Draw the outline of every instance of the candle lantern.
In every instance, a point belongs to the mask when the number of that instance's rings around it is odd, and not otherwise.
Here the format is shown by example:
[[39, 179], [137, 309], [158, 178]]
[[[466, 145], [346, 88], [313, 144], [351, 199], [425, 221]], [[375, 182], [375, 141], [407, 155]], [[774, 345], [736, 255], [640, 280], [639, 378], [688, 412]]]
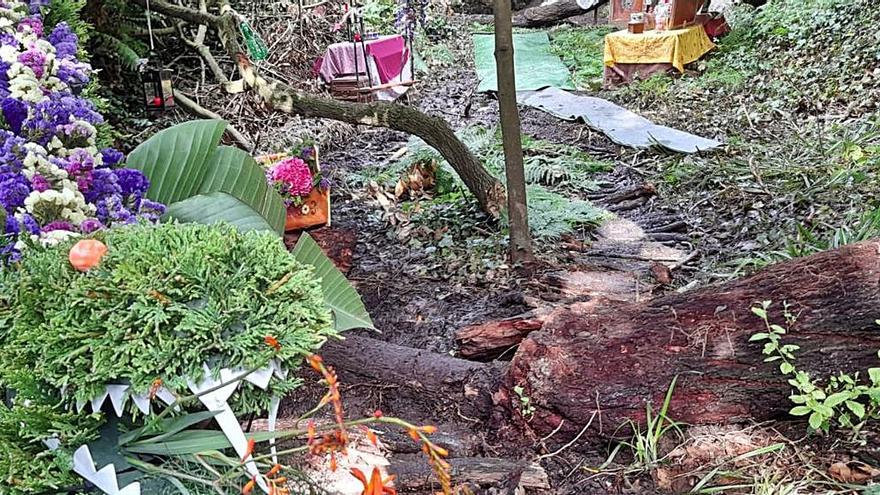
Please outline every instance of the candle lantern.
[[154, 114], [163, 112], [175, 106], [172, 83], [171, 79], [172, 73], [170, 70], [158, 68], [148, 63], [143, 65], [141, 69], [141, 77], [143, 88], [145, 108], [148, 114]]

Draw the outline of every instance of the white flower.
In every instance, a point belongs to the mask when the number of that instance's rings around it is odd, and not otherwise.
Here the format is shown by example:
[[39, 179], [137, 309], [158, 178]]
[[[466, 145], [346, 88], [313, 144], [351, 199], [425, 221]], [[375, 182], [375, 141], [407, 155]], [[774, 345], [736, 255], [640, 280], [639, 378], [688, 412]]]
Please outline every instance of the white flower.
[[[3, 45], [0, 49], [0, 60], [12, 65], [8, 71], [10, 74], [17, 63], [19, 52], [14, 46], [8, 45]], [[4, 20], [0, 17], [0, 24]]]
[[40, 237], [40, 241], [43, 246], [54, 246], [72, 238], [79, 237], [81, 234], [65, 230], [53, 230], [45, 233]]

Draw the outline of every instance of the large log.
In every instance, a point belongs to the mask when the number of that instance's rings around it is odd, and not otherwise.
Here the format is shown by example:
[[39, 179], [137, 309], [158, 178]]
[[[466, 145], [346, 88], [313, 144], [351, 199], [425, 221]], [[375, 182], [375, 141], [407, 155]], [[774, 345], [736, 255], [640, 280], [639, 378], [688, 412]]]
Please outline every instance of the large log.
[[[678, 376], [669, 414], [674, 419], [693, 424], [763, 420], [781, 417], [791, 408], [789, 386], [774, 364], [763, 363], [762, 344], [747, 342], [751, 335], [763, 329], [763, 322], [750, 311], [761, 300], [775, 301], [769, 313], [773, 322], [783, 323], [782, 302], [798, 317], [784, 340], [801, 346], [795, 364], [819, 378], [879, 365], [880, 327], [874, 322], [880, 314], [880, 241], [869, 241], [771, 266], [749, 277], [687, 293], [664, 296], [644, 302], [607, 301], [598, 309], [594, 301], [579, 302], [556, 310], [521, 345], [509, 367], [482, 364], [381, 342], [367, 337], [350, 337], [343, 343], [327, 344], [323, 350], [326, 360], [348, 375], [400, 385], [398, 391], [423, 399], [430, 396], [451, 410], [482, 420], [492, 418], [499, 433], [529, 443], [539, 436], [552, 435], [547, 444], [568, 442], [588, 424], [592, 429], [582, 439], [607, 437], [628, 420], [642, 421], [648, 400], [659, 406], [672, 380]], [[527, 420], [521, 416], [520, 397], [512, 390], [519, 385], [536, 411]]]
[[[607, 0], [590, 0], [578, 2], [577, 0], [551, 0], [521, 10], [513, 15], [511, 24], [515, 27], [543, 27], [557, 24], [569, 18], [589, 13], [595, 10], [604, 4]], [[472, 20], [483, 23], [490, 23], [495, 22], [490, 15], [473, 15]]]
[[[802, 346], [796, 353], [796, 366], [820, 378], [879, 365], [880, 329], [875, 321], [880, 313], [880, 241], [869, 241], [771, 266], [747, 278], [682, 294], [663, 296], [641, 304], [619, 303], [616, 308], [593, 312], [571, 307], [560, 310], [539, 332], [532, 333], [519, 347], [496, 402], [516, 424], [541, 436], [558, 429], [556, 439], [565, 440], [595, 419], [593, 427], [608, 435], [628, 420], [643, 420], [647, 400], [658, 406], [674, 378], [678, 377], [669, 413], [672, 418], [692, 424], [771, 419], [785, 414], [791, 407], [789, 386], [774, 364], [763, 363], [762, 344], [749, 342], [750, 335], [763, 330], [763, 322], [750, 311], [758, 301], [772, 300], [770, 320], [784, 325], [783, 302], [798, 318], [783, 341]], [[527, 424], [519, 416], [519, 398], [511, 391], [514, 386], [522, 386], [536, 411]]]

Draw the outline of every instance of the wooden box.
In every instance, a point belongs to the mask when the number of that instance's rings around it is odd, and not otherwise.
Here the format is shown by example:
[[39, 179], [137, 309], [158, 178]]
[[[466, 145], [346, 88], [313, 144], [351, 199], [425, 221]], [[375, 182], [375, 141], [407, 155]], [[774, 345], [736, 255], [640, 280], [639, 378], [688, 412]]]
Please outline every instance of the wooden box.
[[302, 204], [298, 205], [292, 205], [287, 208], [287, 214], [285, 227], [285, 231], [294, 231], [316, 226], [329, 226], [331, 222], [330, 209], [330, 192], [329, 188], [325, 189], [314, 187], [308, 196], [304, 198]]
[[611, 0], [611, 6], [610, 23], [620, 26], [624, 26], [628, 24], [630, 20], [630, 14], [635, 13], [644, 12], [644, 0]]
[[669, 20], [667, 24], [667, 29], [678, 29], [690, 25], [694, 23], [699, 10], [704, 3], [704, 0], [673, 0]]

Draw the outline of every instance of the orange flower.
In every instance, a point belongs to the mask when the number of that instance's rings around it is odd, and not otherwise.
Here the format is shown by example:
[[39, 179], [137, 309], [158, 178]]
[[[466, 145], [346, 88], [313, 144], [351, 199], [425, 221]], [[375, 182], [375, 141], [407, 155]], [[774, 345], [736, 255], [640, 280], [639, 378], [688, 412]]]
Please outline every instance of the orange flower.
[[314, 370], [320, 372], [318, 373], [323, 373], [322, 367], [323, 369], [323, 360], [319, 355], [313, 354], [308, 356], [307, 360], [309, 364]]
[[436, 426], [428, 425], [421, 427], [421, 429], [424, 433], [428, 434], [432, 434], [437, 432], [438, 430]]
[[374, 446], [378, 446], [378, 439], [376, 434], [369, 427], [363, 426], [362, 428], [367, 438]]
[[256, 483], [253, 479], [249, 481], [248, 481], [242, 489], [241, 493], [243, 494], [241, 495], [248, 495], [253, 489]]
[[163, 382], [161, 378], [157, 377], [153, 381], [149, 390], [149, 396], [150, 400], [155, 399], [156, 395], [161, 387]]
[[366, 476], [361, 470], [354, 468], [350, 469], [351, 474], [360, 481], [364, 485], [364, 489], [361, 495], [396, 495], [397, 491], [393, 487], [389, 485], [394, 480], [394, 476], [390, 476], [383, 481], [380, 470], [374, 466], [369, 482]]
[[414, 440], [414, 441], [419, 442], [421, 441], [421, 437], [419, 435], [417, 430], [413, 428], [408, 429], [408, 431], [409, 436]]
[[252, 454], [254, 450], [255, 446], [255, 440], [252, 438], [248, 440], [246, 451], [241, 460], [241, 462], [243, 462], [247, 460]]
[[271, 477], [277, 474], [281, 471], [282, 467], [280, 464], [275, 464], [267, 473], [266, 477]]
[[277, 352], [281, 350], [281, 346], [280, 344], [274, 336], [268, 335], [264, 337], [264, 339], [265, 343], [269, 346], [273, 348]]

